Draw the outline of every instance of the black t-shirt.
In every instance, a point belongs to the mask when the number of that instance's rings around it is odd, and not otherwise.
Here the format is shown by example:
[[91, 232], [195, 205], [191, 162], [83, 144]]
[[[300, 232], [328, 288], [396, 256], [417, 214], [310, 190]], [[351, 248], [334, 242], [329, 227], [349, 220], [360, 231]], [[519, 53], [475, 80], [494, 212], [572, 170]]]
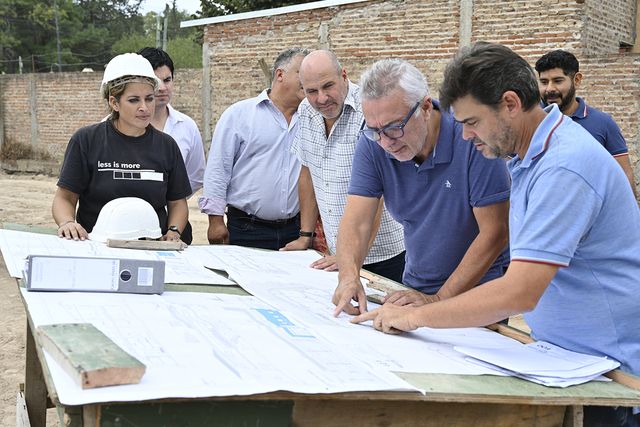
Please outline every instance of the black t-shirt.
[[192, 193], [182, 157], [177, 144], [172, 137], [148, 125], [144, 135], [137, 137], [127, 136], [116, 130], [111, 120], [107, 121], [81, 128], [72, 137], [67, 147], [58, 182], [58, 186], [79, 195], [77, 220], [88, 232], [92, 231], [100, 211], [107, 202], [120, 197], [137, 197], [145, 200], [151, 204], [157, 213], [163, 235], [167, 230], [167, 201], [174, 201], [188, 197]]

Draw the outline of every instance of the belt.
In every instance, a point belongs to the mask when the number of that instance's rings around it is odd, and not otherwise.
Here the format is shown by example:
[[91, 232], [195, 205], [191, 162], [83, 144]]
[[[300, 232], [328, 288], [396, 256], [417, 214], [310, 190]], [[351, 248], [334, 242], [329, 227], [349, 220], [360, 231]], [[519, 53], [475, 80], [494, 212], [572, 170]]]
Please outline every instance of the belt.
[[230, 205], [227, 205], [227, 214], [230, 215], [252, 222], [268, 225], [277, 226], [282, 226], [290, 224], [298, 221], [299, 217], [299, 213], [294, 216], [290, 218], [274, 220], [269, 220], [260, 218], [256, 216], [245, 212]]

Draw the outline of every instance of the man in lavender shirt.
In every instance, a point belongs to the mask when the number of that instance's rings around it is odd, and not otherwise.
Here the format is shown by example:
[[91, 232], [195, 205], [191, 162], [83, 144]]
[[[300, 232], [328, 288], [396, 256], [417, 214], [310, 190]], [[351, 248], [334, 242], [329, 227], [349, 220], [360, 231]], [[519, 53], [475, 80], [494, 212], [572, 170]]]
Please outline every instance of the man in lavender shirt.
[[[299, 237], [300, 228], [299, 205], [297, 182], [301, 167], [299, 161], [290, 149], [297, 127], [297, 108], [304, 96], [298, 75], [300, 63], [309, 51], [298, 48], [291, 48], [278, 55], [273, 65], [273, 82], [270, 89], [266, 89], [256, 97], [240, 101], [230, 106], [220, 117], [213, 136], [204, 178], [203, 195], [199, 200], [200, 211], [209, 215], [208, 240], [210, 244], [230, 244], [276, 250]], [[227, 223], [223, 222], [226, 207]]]

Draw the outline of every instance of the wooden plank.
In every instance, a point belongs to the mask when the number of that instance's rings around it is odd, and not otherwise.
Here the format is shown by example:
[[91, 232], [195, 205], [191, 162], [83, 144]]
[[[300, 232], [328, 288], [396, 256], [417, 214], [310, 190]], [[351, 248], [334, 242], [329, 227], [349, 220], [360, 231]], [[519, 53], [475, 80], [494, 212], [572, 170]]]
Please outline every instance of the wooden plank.
[[17, 395], [16, 404], [16, 426], [19, 427], [31, 427], [31, 426], [27, 409], [26, 402], [24, 395], [23, 390], [20, 390]]
[[26, 343], [25, 378], [25, 391], [24, 393], [29, 417], [32, 427], [46, 427], [47, 398], [47, 388], [44, 381], [42, 369], [36, 348], [35, 339], [31, 327], [31, 321], [27, 322]]
[[535, 341], [530, 335], [520, 330], [507, 325], [497, 323], [497, 324], [488, 325], [487, 328], [495, 331], [503, 335], [525, 344], [531, 343]]
[[400, 377], [416, 387], [426, 390], [426, 394], [422, 398], [429, 401], [519, 404], [525, 403], [539, 405], [589, 405], [612, 406], [638, 406], [640, 402], [640, 393], [625, 386], [614, 382], [605, 382], [593, 381], [579, 385], [566, 388], [547, 387], [514, 377], [459, 375], [404, 373], [395, 373]]
[[57, 228], [53, 227], [42, 226], [28, 225], [13, 223], [1, 223], [0, 228], [8, 230], [27, 232], [34, 233], [54, 235], [57, 234]]
[[379, 290], [380, 292], [390, 293], [395, 291], [411, 289], [401, 284], [363, 269], [360, 270], [360, 276], [368, 281], [367, 286], [373, 289]]
[[640, 378], [626, 372], [617, 369], [604, 374], [604, 376], [609, 378], [616, 382], [624, 385], [635, 390], [640, 390]]
[[179, 251], [184, 249], [189, 246], [181, 241], [171, 241], [149, 240], [127, 240], [107, 239], [107, 247], [118, 248], [148, 250], [155, 250], [164, 251], [177, 250]]
[[381, 426], [408, 427], [465, 427], [469, 426], [480, 427], [533, 426], [540, 427], [562, 425], [566, 407], [560, 406], [512, 405], [461, 403], [401, 402], [360, 401], [353, 402], [322, 400], [320, 401], [296, 401], [293, 413], [293, 425], [297, 427], [358, 427]]
[[83, 389], [112, 385], [129, 384], [139, 383], [146, 369], [145, 365], [123, 350], [105, 335], [91, 324], [58, 324], [38, 326], [37, 331], [40, 344]]
[[251, 401], [246, 398], [242, 400], [232, 401], [202, 401], [184, 400], [179, 402], [133, 403], [121, 404], [115, 403], [101, 404], [98, 409], [92, 409], [90, 414], [84, 418], [85, 423], [82, 427], [124, 425], [122, 420], [126, 420], [126, 426], [148, 427], [167, 426], [214, 426], [237, 427], [274, 427], [291, 426], [291, 417], [294, 403], [290, 401]]
[[565, 416], [563, 423], [563, 427], [582, 427], [584, 419], [584, 410], [583, 406], [577, 405], [571, 405], [566, 408]]

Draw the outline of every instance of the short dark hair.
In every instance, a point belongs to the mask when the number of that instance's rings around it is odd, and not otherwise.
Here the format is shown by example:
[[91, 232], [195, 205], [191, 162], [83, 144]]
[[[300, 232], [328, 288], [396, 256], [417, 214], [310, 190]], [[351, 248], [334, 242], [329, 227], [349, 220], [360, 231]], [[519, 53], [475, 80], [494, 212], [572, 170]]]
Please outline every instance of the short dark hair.
[[564, 50], [554, 50], [544, 55], [536, 61], [535, 68], [538, 73], [557, 68], [561, 68], [565, 75], [573, 77], [579, 70], [579, 62], [573, 54]]
[[536, 76], [530, 65], [520, 56], [507, 47], [499, 44], [483, 42], [477, 42], [473, 46], [461, 48], [445, 69], [444, 80], [439, 91], [440, 95], [439, 99], [442, 107], [448, 110], [457, 99], [470, 95], [478, 101], [495, 109], [500, 104], [503, 94], [508, 91], [516, 92], [522, 103], [525, 111], [531, 109], [540, 102], [540, 94]]
[[161, 67], [166, 65], [170, 70], [173, 78], [174, 72], [174, 66], [173, 62], [171, 58], [166, 52], [161, 49], [156, 48], [152, 47], [145, 47], [136, 52], [146, 58], [150, 62], [154, 70]]

